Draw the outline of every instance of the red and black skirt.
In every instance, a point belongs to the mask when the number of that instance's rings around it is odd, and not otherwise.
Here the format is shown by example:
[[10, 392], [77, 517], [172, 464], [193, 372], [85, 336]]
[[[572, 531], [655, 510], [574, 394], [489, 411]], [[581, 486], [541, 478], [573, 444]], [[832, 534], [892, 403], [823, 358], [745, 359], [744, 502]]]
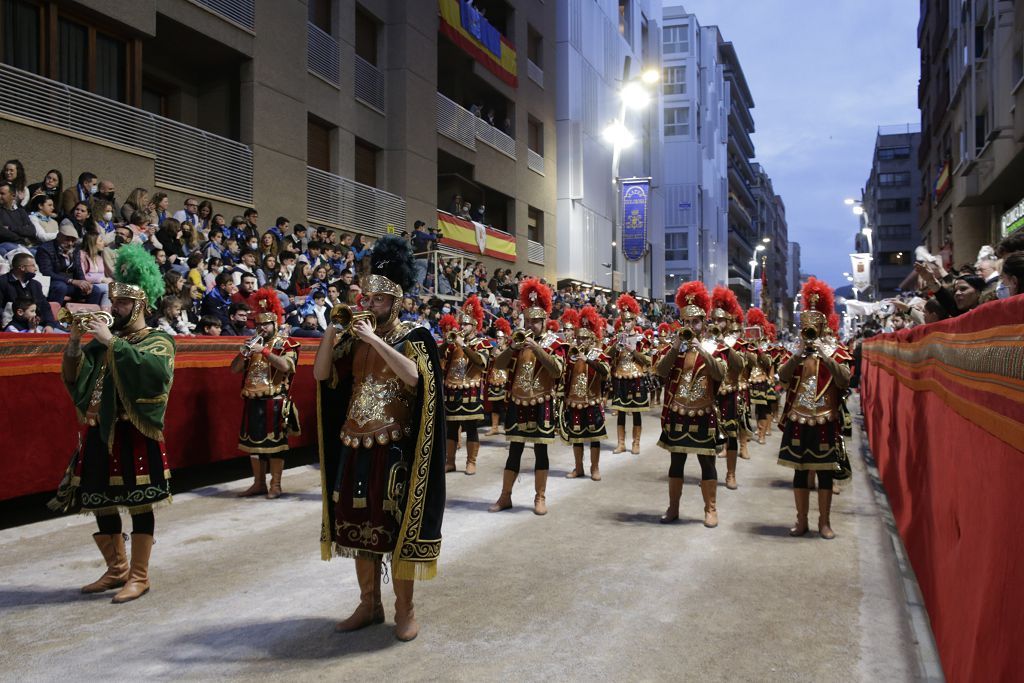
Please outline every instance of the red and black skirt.
[[548, 399], [533, 405], [522, 405], [509, 401], [506, 406], [505, 425], [505, 432], [506, 440], [512, 442], [537, 443], [553, 443], [557, 437], [557, 417], [553, 399]]
[[567, 405], [563, 405], [560, 433], [562, 439], [569, 444], [582, 444], [601, 440], [607, 438], [604, 410], [601, 404], [582, 407], [571, 407]]
[[298, 435], [300, 431], [297, 409], [287, 396], [276, 396], [272, 397], [245, 398], [243, 408], [238, 447], [240, 451], [254, 455], [265, 456], [272, 454], [281, 454], [289, 450], [288, 439], [289, 435]]
[[835, 420], [819, 424], [803, 424], [793, 420], [786, 420], [783, 428], [782, 441], [777, 464], [799, 470], [834, 470], [841, 453], [841, 421]]
[[611, 408], [616, 411], [623, 412], [640, 412], [648, 410], [650, 406], [649, 384], [646, 376], [631, 378], [612, 378], [612, 395]]
[[691, 416], [687, 413], [678, 413], [665, 409], [662, 418], [662, 432], [657, 445], [673, 453], [686, 453], [698, 455], [716, 455], [718, 451], [719, 437], [718, 421], [713, 409]]
[[741, 426], [742, 415], [741, 402], [742, 399], [739, 391], [731, 391], [726, 393], [721, 393], [716, 396], [718, 411], [719, 428], [724, 436], [730, 438], [738, 438]]
[[86, 432], [75, 469], [73, 484], [77, 485], [82, 509], [95, 514], [112, 514], [122, 510], [134, 513], [150, 511], [155, 504], [171, 499], [169, 468], [163, 443], [145, 436], [127, 421], [117, 421], [113, 431], [113, 443], [110, 449], [103, 443], [99, 427], [89, 427]]
[[449, 421], [480, 421], [484, 419], [483, 393], [481, 387], [478, 385], [469, 387], [459, 388], [444, 387], [445, 419]]
[[408, 481], [408, 465], [404, 462], [399, 444], [392, 443], [365, 448], [341, 447], [337, 482], [333, 486], [335, 504], [331, 538], [338, 555], [353, 557], [372, 557], [391, 553], [396, 546], [404, 507], [404, 496]]

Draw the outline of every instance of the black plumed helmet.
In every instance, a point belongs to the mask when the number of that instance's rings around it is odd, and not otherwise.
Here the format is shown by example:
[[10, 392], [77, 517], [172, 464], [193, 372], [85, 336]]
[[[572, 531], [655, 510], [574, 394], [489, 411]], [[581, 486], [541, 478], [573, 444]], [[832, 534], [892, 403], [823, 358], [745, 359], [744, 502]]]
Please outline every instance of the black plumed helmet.
[[393, 235], [385, 235], [375, 242], [371, 255], [371, 274], [383, 276], [395, 283], [405, 292], [409, 292], [416, 284], [413, 251], [408, 241]]

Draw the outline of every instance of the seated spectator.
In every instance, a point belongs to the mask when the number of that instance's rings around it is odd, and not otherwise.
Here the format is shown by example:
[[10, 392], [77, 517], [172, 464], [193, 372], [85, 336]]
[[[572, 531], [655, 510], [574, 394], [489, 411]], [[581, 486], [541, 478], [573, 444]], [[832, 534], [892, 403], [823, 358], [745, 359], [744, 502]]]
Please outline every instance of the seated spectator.
[[203, 277], [205, 291], [211, 291], [215, 286], [215, 279], [224, 269], [222, 260], [217, 257], [213, 257], [206, 260], [206, 271]]
[[[251, 296], [258, 290], [257, 278], [255, 274], [249, 273], [241, 275], [237, 289], [231, 296], [231, 303], [245, 303], [252, 310]], [[255, 329], [255, 319], [248, 319], [246, 326], [249, 329]]]
[[308, 247], [307, 228], [302, 223], [297, 223], [294, 227], [291, 235], [286, 235], [282, 243], [282, 247], [298, 254], [305, 253]]
[[312, 293], [312, 311], [316, 318], [318, 328], [320, 332], [325, 332], [329, 323], [330, 312], [332, 307], [328, 303], [326, 297], [326, 291], [322, 288], [315, 288]]
[[184, 202], [184, 207], [173, 214], [173, 218], [180, 223], [190, 222], [193, 225], [198, 225], [200, 221], [198, 209], [198, 199], [187, 197]]
[[230, 272], [222, 270], [215, 277], [215, 283], [213, 288], [209, 290], [204, 298], [201, 308], [202, 316], [210, 315], [220, 319], [222, 327], [226, 329], [229, 317], [228, 309], [231, 304], [231, 297], [235, 290], [233, 278]]
[[27, 180], [24, 167], [20, 161], [16, 159], [12, 159], [5, 163], [0, 174], [0, 181], [9, 183], [12, 186], [17, 203], [22, 206], [27, 206], [30, 198], [30, 194], [27, 187]]
[[186, 260], [191, 254], [200, 250], [200, 237], [197, 230], [192, 222], [181, 222], [181, 235], [179, 239], [181, 261]]
[[108, 266], [107, 261], [104, 257], [105, 245], [99, 234], [95, 232], [87, 232], [83, 238], [80, 255], [82, 270], [86, 280], [92, 284], [93, 288], [101, 292], [101, 297], [99, 305], [108, 311], [110, 306], [109, 293], [109, 285], [113, 282], [112, 273]]
[[1014, 296], [1023, 293], [1022, 284], [1024, 284], [1024, 251], [1015, 251], [1004, 257], [1001, 269], [1000, 280], [1005, 294], [1002, 298]]
[[85, 279], [79, 250], [76, 245], [78, 241], [77, 233], [70, 227], [63, 225], [55, 239], [40, 246], [36, 254], [40, 273], [50, 277], [49, 300], [62, 304], [67, 300], [98, 305], [102, 299], [102, 292]]
[[225, 240], [225, 246], [222, 258], [224, 261], [226, 266], [235, 266], [240, 260], [241, 248], [237, 238], [233, 236], [228, 236]]
[[246, 249], [240, 253], [239, 261], [232, 269], [232, 274], [236, 286], [239, 286], [243, 277], [251, 275], [255, 281], [259, 281], [256, 275], [257, 263], [257, 253], [250, 249]]
[[167, 271], [163, 276], [165, 287], [165, 294], [169, 295], [180, 296], [182, 295], [186, 282], [185, 277], [175, 271]]
[[243, 243], [253, 239], [258, 240], [261, 234], [258, 225], [259, 215], [257, 209], [249, 207], [243, 213], [242, 239]]
[[97, 199], [90, 204], [89, 210], [92, 221], [97, 227], [104, 237], [104, 241], [111, 243], [114, 239], [116, 227], [114, 220], [115, 215], [111, 204], [105, 200]]
[[208, 260], [211, 258], [217, 258], [223, 260], [225, 249], [223, 244], [224, 238], [224, 233], [220, 228], [214, 227], [209, 234], [209, 241], [204, 248], [204, 257]]
[[7, 183], [0, 183], [0, 256], [20, 246], [31, 246], [35, 244], [36, 230], [27, 211], [18, 204], [13, 193], [13, 188]]
[[166, 252], [161, 248], [157, 248], [150, 251], [160, 270], [161, 274], [167, 274], [170, 270], [170, 265], [167, 260]]
[[188, 320], [187, 315], [183, 310], [182, 300], [178, 297], [173, 295], [167, 295], [160, 300], [159, 313], [156, 327], [172, 336], [185, 335], [191, 335], [194, 328]]
[[153, 195], [151, 202], [154, 221], [157, 225], [162, 225], [168, 219], [172, 217], [169, 207], [170, 200], [168, 194], [164, 192], [158, 192]]
[[181, 223], [173, 218], [167, 218], [161, 224], [155, 235], [163, 250], [170, 268], [183, 274], [187, 274], [187, 267], [185, 263], [185, 256], [182, 243], [183, 235]]
[[278, 279], [270, 285], [282, 291], [287, 291], [290, 285], [292, 275], [295, 269], [297, 261], [297, 255], [293, 252], [285, 251], [281, 253], [279, 260], [279, 271]]
[[206, 236], [212, 226], [212, 222], [214, 211], [212, 203], [208, 200], [204, 200], [198, 204], [198, 219], [194, 226], [202, 239]]
[[316, 314], [310, 313], [302, 317], [302, 321], [300, 325], [292, 328], [290, 336], [304, 338], [318, 338], [324, 336], [318, 327]]
[[416, 322], [418, 318], [415, 301], [412, 297], [406, 296], [403, 300], [402, 309], [399, 316], [400, 321], [405, 322]]
[[305, 255], [308, 263], [314, 269], [323, 262], [323, 258], [321, 254], [324, 246], [323, 243], [317, 240], [314, 240], [309, 243], [307, 251]]
[[62, 193], [60, 200], [60, 207], [54, 207], [60, 209], [61, 215], [68, 215], [71, 211], [76, 203], [82, 201], [89, 201], [98, 190], [98, 178], [94, 173], [86, 171], [80, 174], [77, 184], [73, 188], [69, 188]]
[[258, 251], [261, 258], [268, 256], [276, 256], [279, 251], [279, 246], [278, 241], [273, 233], [269, 231], [259, 238]]
[[11, 321], [4, 329], [5, 332], [27, 333], [42, 332], [43, 328], [40, 324], [40, 320], [37, 314], [37, 305], [31, 296], [23, 296], [12, 302], [12, 308], [13, 316]]
[[279, 276], [280, 269], [278, 263], [277, 256], [273, 255], [268, 255], [263, 258], [262, 263], [256, 273], [259, 287], [269, 286], [270, 287], [276, 287]]
[[288, 235], [290, 231], [290, 222], [288, 218], [282, 216], [277, 218], [275, 225], [268, 230], [266, 234], [270, 234], [273, 236], [279, 248]]
[[[145, 214], [149, 203], [149, 197], [146, 188], [136, 187], [132, 191], [122, 205], [120, 211], [121, 219], [126, 223], [134, 223], [133, 215], [138, 212]], [[148, 219], [144, 222], [149, 223]]]
[[328, 283], [328, 267], [322, 264], [313, 270], [313, 272], [309, 282], [312, 287], [326, 287]]
[[44, 176], [42, 181], [28, 186], [28, 190], [30, 198], [40, 194], [44, 194], [50, 197], [55, 201], [59, 200], [63, 192], [63, 184], [62, 175], [59, 170], [51, 169]]
[[115, 195], [115, 187], [113, 182], [109, 180], [100, 180], [98, 183], [98, 190], [94, 195], [90, 203], [97, 201], [104, 201], [109, 202], [114, 212], [118, 210]]
[[312, 270], [309, 263], [298, 263], [294, 270], [286, 293], [292, 298], [292, 302], [297, 305], [302, 303], [311, 291], [312, 287], [310, 281]]
[[34, 239], [37, 244], [42, 244], [54, 240], [58, 233], [59, 224], [57, 219], [53, 200], [46, 196], [37, 196], [30, 201], [29, 208], [29, 217], [34, 229]]
[[215, 227], [220, 228], [226, 237], [230, 232], [230, 227], [227, 223], [225, 217], [221, 214], [214, 214], [210, 220], [210, 227], [207, 229], [210, 230]]
[[179, 297], [182, 302], [184, 313], [190, 323], [195, 326], [201, 317], [201, 306], [205, 293], [204, 289], [196, 286], [187, 280], [183, 280], [183, 284], [181, 293]]
[[251, 309], [247, 303], [233, 303], [229, 305], [227, 312], [227, 319], [224, 323], [222, 331], [222, 336], [250, 336], [248, 324]]
[[21, 298], [29, 298], [36, 303], [37, 313], [41, 320], [45, 332], [61, 332], [65, 331], [55, 319], [39, 282], [35, 280], [37, 269], [35, 258], [29, 253], [22, 252], [14, 254], [11, 260], [11, 270], [0, 277], [0, 302], [13, 302]]
[[212, 316], [202, 316], [197, 326], [197, 334], [204, 336], [221, 336], [222, 332], [222, 324], [219, 318]]
[[327, 288], [327, 303], [332, 307], [345, 303], [342, 299], [338, 283], [330, 283]]

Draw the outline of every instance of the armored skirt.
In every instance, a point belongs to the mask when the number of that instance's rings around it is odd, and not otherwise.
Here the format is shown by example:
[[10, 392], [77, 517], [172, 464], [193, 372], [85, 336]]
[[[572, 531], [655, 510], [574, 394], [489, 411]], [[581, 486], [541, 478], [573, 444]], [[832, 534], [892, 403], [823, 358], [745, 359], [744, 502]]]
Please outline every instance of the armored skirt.
[[834, 420], [818, 424], [802, 424], [798, 421], [790, 419], [785, 421], [778, 461], [779, 465], [799, 470], [835, 470], [842, 453], [841, 420]]
[[741, 431], [745, 426], [745, 415], [746, 409], [744, 392], [738, 390], [718, 394], [716, 398], [718, 409], [719, 428], [724, 436], [730, 438], [738, 438]]
[[642, 375], [634, 378], [623, 378], [615, 377], [612, 381], [612, 395], [611, 408], [616, 411], [623, 412], [643, 412], [650, 408], [649, 382], [646, 376]]
[[170, 472], [163, 443], [146, 437], [127, 421], [120, 420], [115, 423], [110, 450], [102, 441], [99, 428], [94, 426], [87, 429], [75, 469], [73, 483], [77, 485], [83, 511], [99, 515], [116, 514], [120, 509], [132, 513], [148, 512], [156, 504], [170, 500]]
[[568, 444], [583, 444], [601, 440], [607, 438], [604, 410], [602, 404], [598, 404], [580, 407], [571, 407], [566, 403], [562, 409], [561, 438]]
[[400, 443], [374, 445], [369, 448], [342, 446], [337, 479], [333, 486], [334, 514], [332, 540], [338, 555], [370, 558], [391, 553], [395, 549], [401, 524], [409, 471], [408, 459], [403, 460]]
[[458, 421], [469, 422], [482, 421], [484, 417], [483, 391], [480, 385], [456, 388], [445, 386], [444, 395], [445, 419], [449, 421]]
[[688, 412], [676, 412], [666, 408], [663, 412], [662, 421], [662, 433], [657, 445], [673, 453], [686, 453], [698, 455], [716, 455], [718, 451], [719, 436], [718, 419], [713, 409], [697, 411], [692, 416]]
[[291, 400], [285, 395], [271, 397], [245, 398], [239, 435], [239, 450], [253, 455], [266, 456], [273, 454], [280, 458], [289, 449], [288, 440], [289, 435], [298, 435], [300, 431], [298, 412]]
[[557, 417], [554, 399], [549, 398], [532, 405], [518, 403], [511, 401], [507, 402], [505, 420], [505, 432], [506, 440], [512, 442], [537, 443], [553, 443], [557, 437], [556, 421]]
[[769, 383], [765, 379], [764, 381], [752, 382], [749, 388], [750, 403], [753, 408], [756, 419], [760, 420], [768, 417], [768, 409]]

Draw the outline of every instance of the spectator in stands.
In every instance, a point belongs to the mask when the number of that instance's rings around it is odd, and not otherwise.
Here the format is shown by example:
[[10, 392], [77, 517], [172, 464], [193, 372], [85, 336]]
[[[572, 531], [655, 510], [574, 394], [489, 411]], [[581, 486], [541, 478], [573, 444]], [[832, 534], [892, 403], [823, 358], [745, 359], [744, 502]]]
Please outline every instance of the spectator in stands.
[[312, 288], [310, 283], [310, 279], [312, 275], [312, 268], [308, 262], [299, 262], [296, 266], [292, 274], [289, 286], [286, 292], [292, 298], [292, 302], [297, 305], [303, 303], [310, 292]]
[[169, 272], [170, 269], [166, 253], [162, 248], [156, 248], [149, 250], [154, 259], [159, 269], [161, 274], [165, 274]]
[[163, 274], [165, 285], [165, 294], [172, 295], [181, 296], [183, 292], [186, 282], [186, 278], [179, 273], [174, 271], [169, 271]]
[[1001, 269], [1000, 279], [1005, 291], [1005, 297], [1015, 296], [1024, 292], [1023, 284], [1024, 286], [1024, 251], [1017, 251], [1011, 253], [1004, 257]]
[[22, 252], [14, 254], [11, 260], [11, 270], [0, 277], [0, 307], [5, 306], [7, 302], [13, 302], [20, 298], [30, 298], [36, 303], [37, 311], [45, 332], [63, 332], [64, 330], [57, 322], [43, 292], [41, 284], [35, 280], [37, 269], [37, 265], [33, 256], [28, 253]]
[[[241, 276], [237, 289], [231, 296], [231, 303], [244, 303], [253, 309], [253, 302], [251, 298], [258, 288], [258, 283], [256, 275], [247, 273]], [[247, 326], [250, 330], [255, 328], [255, 319], [247, 319]]]
[[198, 199], [187, 197], [184, 202], [184, 208], [174, 213], [173, 218], [181, 223], [188, 222], [194, 225], [198, 225], [200, 221], [198, 210]]
[[204, 200], [198, 204], [198, 220], [195, 225], [197, 230], [201, 236], [206, 236], [212, 226], [213, 210], [213, 205], [209, 200]]
[[0, 175], [0, 180], [8, 183], [12, 186], [15, 198], [19, 205], [26, 206], [30, 198], [30, 193], [27, 187], [27, 181], [24, 167], [20, 161], [15, 158], [6, 162]]
[[276, 219], [274, 226], [270, 228], [267, 232], [272, 235], [277, 243], [279, 248], [282, 241], [283, 242], [290, 231], [290, 222], [288, 218], [281, 216]]
[[414, 223], [414, 229], [411, 236], [411, 242], [414, 254], [414, 263], [416, 271], [417, 294], [421, 294], [428, 267], [432, 243], [436, 244], [438, 238], [436, 233], [427, 230], [425, 222], [417, 219]]
[[100, 180], [98, 183], [98, 189], [92, 200], [94, 202], [98, 200], [102, 200], [110, 203], [112, 210], [116, 212], [117, 206], [115, 195], [116, 191], [113, 181], [107, 180]]
[[168, 219], [173, 217], [170, 211], [170, 200], [168, 194], [164, 192], [156, 192], [152, 198], [152, 212], [156, 225], [162, 225]]
[[256, 273], [258, 281], [259, 287], [267, 286], [275, 288], [277, 284], [280, 269], [276, 255], [266, 255], [263, 259]]
[[210, 220], [210, 230], [214, 227], [220, 228], [226, 237], [230, 233], [229, 226], [226, 221], [226, 220], [222, 214], [214, 214]]
[[314, 268], [322, 264], [323, 258], [321, 254], [324, 245], [320, 241], [314, 240], [309, 243], [306, 255], [307, 261], [312, 268]]
[[200, 238], [197, 230], [192, 223], [187, 221], [181, 223], [181, 234], [179, 240], [182, 259], [185, 259], [193, 253], [200, 250]]
[[418, 318], [415, 301], [412, 297], [406, 296], [403, 300], [402, 309], [399, 316], [401, 322], [416, 322]]
[[486, 213], [485, 204], [481, 203], [473, 212], [472, 216], [472, 220], [477, 222], [486, 224]]
[[259, 255], [261, 259], [267, 256], [276, 256], [279, 251], [279, 244], [271, 230], [261, 235], [258, 246]]
[[185, 261], [187, 256], [184, 244], [184, 231], [180, 222], [173, 218], [166, 218], [160, 225], [159, 229], [156, 233], [156, 239], [164, 250], [170, 268], [183, 275], [187, 275], [188, 269]]
[[243, 215], [244, 220], [243, 235], [246, 240], [251, 239], [259, 239], [260, 235], [260, 231], [258, 227], [258, 222], [259, 216], [258, 211], [254, 208], [247, 208]]
[[18, 204], [14, 195], [12, 186], [8, 183], [0, 183], [0, 255], [5, 254], [18, 247], [35, 244], [35, 228], [29, 215], [24, 208]]
[[464, 202], [458, 214], [459, 218], [466, 220], [471, 220], [472, 218], [471, 212], [472, 208], [472, 204], [469, 202]]
[[244, 303], [231, 303], [228, 308], [228, 317], [223, 326], [222, 332], [222, 336], [250, 336], [248, 324], [251, 310], [248, 304]]
[[[68, 226], [61, 226], [56, 238], [40, 246], [36, 254], [40, 273], [50, 278], [49, 300], [63, 304], [66, 298], [74, 302], [99, 304], [102, 298], [102, 293], [86, 280], [82, 268], [80, 252], [77, 247], [78, 237], [76, 232]], [[52, 201], [44, 197], [47, 202]]]
[[251, 275], [254, 280], [258, 280], [256, 273], [258, 258], [257, 253], [250, 249], [246, 249], [240, 253], [239, 262], [232, 267], [232, 273], [234, 280], [236, 286], [240, 286], [242, 277]]
[[197, 326], [197, 334], [204, 336], [221, 336], [222, 332], [222, 322], [216, 316], [202, 316]]
[[228, 236], [225, 240], [225, 248], [222, 257], [226, 266], [232, 266], [232, 267], [240, 261], [241, 253], [241, 246], [236, 236]]
[[279, 262], [278, 279], [271, 284], [278, 289], [282, 291], [287, 291], [291, 282], [291, 278], [296, 266], [297, 256], [294, 252], [288, 251], [283, 251], [279, 257]]
[[101, 234], [105, 236], [105, 241], [109, 242], [113, 241], [116, 225], [114, 222], [114, 213], [113, 206], [110, 202], [100, 199], [96, 199], [90, 205], [89, 211], [93, 221]]
[[327, 302], [333, 307], [346, 302], [342, 301], [340, 287], [338, 283], [330, 283], [327, 288]]
[[188, 281], [201, 290], [205, 292], [205, 283], [204, 278], [206, 270], [206, 264], [202, 254], [198, 250], [189, 255], [186, 264], [188, 268], [188, 272], [187, 277]]
[[80, 250], [80, 257], [82, 269], [85, 279], [92, 284], [93, 288], [101, 292], [101, 298], [98, 304], [107, 311], [110, 307], [109, 292], [109, 284], [113, 282], [112, 273], [104, 257], [105, 245], [102, 237], [95, 231], [85, 233]]
[[61, 202], [60, 210], [62, 215], [66, 215], [70, 213], [76, 203], [80, 201], [89, 201], [98, 190], [98, 178], [94, 173], [86, 171], [79, 175], [78, 181], [75, 187], [66, 189], [61, 196], [60, 202]]
[[37, 196], [30, 201], [29, 208], [29, 217], [34, 229], [34, 237], [36, 244], [42, 244], [54, 240], [58, 233], [59, 224], [57, 218], [53, 200], [46, 196]]
[[316, 316], [312, 312], [302, 316], [300, 325], [291, 329], [291, 336], [305, 338], [318, 338], [323, 336], [323, 333], [318, 329]]
[[326, 287], [328, 283], [328, 267], [323, 264], [313, 270], [313, 272], [310, 278], [310, 285], [315, 288], [322, 287]]
[[43, 328], [40, 324], [40, 320], [37, 314], [38, 307], [35, 301], [29, 296], [21, 296], [12, 303], [12, 310], [13, 316], [11, 321], [4, 329], [5, 332], [25, 333], [42, 332]]
[[133, 217], [137, 213], [141, 213], [144, 215], [149, 204], [148, 192], [145, 188], [135, 187], [121, 206], [120, 213], [123, 222], [128, 223], [134, 223]]
[[216, 278], [223, 270], [223, 263], [221, 259], [217, 257], [213, 257], [206, 260], [206, 271], [204, 274], [204, 279], [205, 291], [209, 291], [215, 288], [215, 282]]
[[219, 319], [225, 329], [228, 323], [229, 315], [228, 309], [231, 304], [231, 297], [235, 290], [235, 286], [231, 273], [223, 270], [215, 276], [215, 286], [209, 290], [204, 298], [201, 308], [202, 315], [210, 315]]
[[291, 235], [286, 235], [283, 241], [284, 247], [298, 254], [305, 253], [308, 248], [307, 229], [303, 224], [297, 223], [294, 227]]
[[173, 295], [167, 295], [160, 300], [159, 313], [156, 327], [161, 330], [173, 336], [183, 335], [190, 337], [194, 328], [189, 322], [187, 316], [184, 312], [181, 298]]
[[239, 241], [239, 243], [244, 243], [246, 237], [244, 227], [246, 223], [244, 217], [240, 216], [234, 216], [232, 219], [229, 227], [225, 229], [225, 235], [226, 239], [232, 237]]
[[220, 228], [214, 227], [210, 232], [209, 237], [209, 241], [205, 248], [204, 256], [208, 259], [213, 258], [223, 259], [226, 250], [224, 246], [224, 233]]
[[331, 306], [327, 301], [325, 289], [318, 287], [312, 291], [312, 311], [315, 316], [317, 324], [317, 329], [322, 333], [326, 331], [329, 321]]
[[51, 169], [44, 176], [42, 181], [28, 186], [28, 190], [30, 197], [40, 194], [45, 194], [58, 201], [62, 195], [63, 191], [63, 184], [62, 175], [59, 170]]

